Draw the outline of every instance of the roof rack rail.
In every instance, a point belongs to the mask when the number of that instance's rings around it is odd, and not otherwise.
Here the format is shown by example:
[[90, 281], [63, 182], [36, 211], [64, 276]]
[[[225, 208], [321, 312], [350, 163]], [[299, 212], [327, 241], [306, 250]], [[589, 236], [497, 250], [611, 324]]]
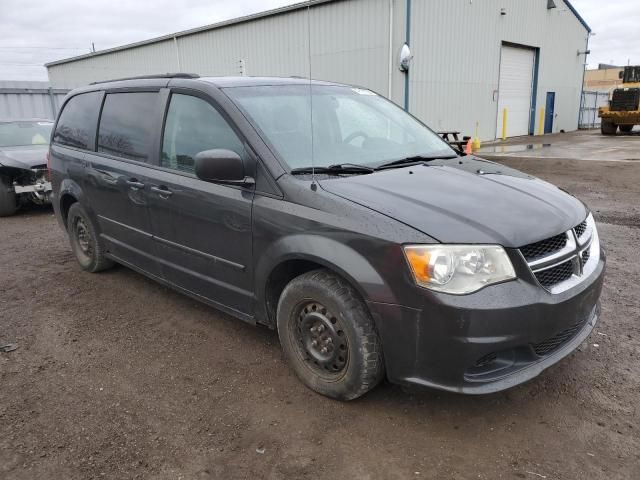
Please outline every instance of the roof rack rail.
[[163, 73], [165, 74], [160, 74], [144, 75], [129, 77], [106, 80], [102, 81], [98, 81], [90, 83], [90, 85], [93, 85], [114, 82], [120, 81], [131, 80], [152, 79], [175, 78], [191, 79], [200, 78], [199, 74], [187, 73]]

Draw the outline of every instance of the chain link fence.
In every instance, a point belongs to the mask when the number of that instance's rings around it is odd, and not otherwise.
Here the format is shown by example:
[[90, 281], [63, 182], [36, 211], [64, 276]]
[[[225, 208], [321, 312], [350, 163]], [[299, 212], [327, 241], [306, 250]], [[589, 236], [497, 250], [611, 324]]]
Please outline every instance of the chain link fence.
[[609, 92], [588, 91], [584, 91], [582, 95], [580, 111], [579, 124], [579, 129], [589, 129], [600, 128], [601, 120], [598, 116], [598, 110], [600, 107], [608, 105], [609, 97]]

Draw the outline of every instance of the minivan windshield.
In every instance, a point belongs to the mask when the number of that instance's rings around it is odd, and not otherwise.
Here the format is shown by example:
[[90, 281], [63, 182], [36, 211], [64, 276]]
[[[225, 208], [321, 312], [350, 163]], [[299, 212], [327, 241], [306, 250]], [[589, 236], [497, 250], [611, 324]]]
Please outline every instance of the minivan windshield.
[[0, 147], [24, 146], [37, 145], [47, 145], [50, 139], [53, 123], [45, 121], [16, 121], [14, 122], [0, 122]]
[[[456, 157], [455, 152], [437, 135], [390, 101], [368, 90], [344, 86], [306, 85], [292, 85], [262, 86], [226, 88], [225, 92], [247, 116], [266, 141], [293, 170], [342, 164], [376, 167], [393, 161], [417, 157]], [[313, 111], [313, 136], [311, 130], [311, 111]]]

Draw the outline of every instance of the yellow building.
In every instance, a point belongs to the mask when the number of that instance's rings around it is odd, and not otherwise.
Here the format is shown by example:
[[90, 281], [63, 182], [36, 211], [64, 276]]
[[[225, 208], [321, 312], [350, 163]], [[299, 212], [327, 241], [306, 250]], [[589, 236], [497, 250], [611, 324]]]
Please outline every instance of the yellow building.
[[623, 70], [623, 67], [618, 67], [606, 65], [600, 65], [598, 69], [587, 70], [585, 73], [584, 88], [585, 91], [595, 91], [608, 92], [622, 85], [622, 79], [620, 79], [620, 74]]

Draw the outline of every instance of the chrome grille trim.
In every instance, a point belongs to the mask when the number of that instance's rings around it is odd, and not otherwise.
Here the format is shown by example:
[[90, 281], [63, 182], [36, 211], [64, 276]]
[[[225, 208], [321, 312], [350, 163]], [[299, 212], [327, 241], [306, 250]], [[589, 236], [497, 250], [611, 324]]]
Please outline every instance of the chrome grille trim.
[[533, 270], [540, 270], [547, 266], [552, 266], [562, 263], [562, 259], [569, 257], [574, 254], [577, 246], [575, 236], [569, 231], [564, 233], [567, 237], [567, 242], [564, 248], [547, 256], [528, 262], [529, 267]]
[[[600, 258], [600, 248], [599, 239], [591, 213], [586, 220], [573, 229], [566, 232], [567, 238], [567, 245], [560, 250], [544, 257], [527, 262], [528, 266], [541, 287], [553, 294], [561, 293], [574, 287], [591, 275], [596, 268]], [[552, 285], [545, 285], [549, 275], [542, 275], [546, 271], [563, 266], [570, 263], [573, 273], [571, 277]], [[577, 236], [579, 231], [581, 235]], [[566, 268], [564, 272], [566, 277]]]

